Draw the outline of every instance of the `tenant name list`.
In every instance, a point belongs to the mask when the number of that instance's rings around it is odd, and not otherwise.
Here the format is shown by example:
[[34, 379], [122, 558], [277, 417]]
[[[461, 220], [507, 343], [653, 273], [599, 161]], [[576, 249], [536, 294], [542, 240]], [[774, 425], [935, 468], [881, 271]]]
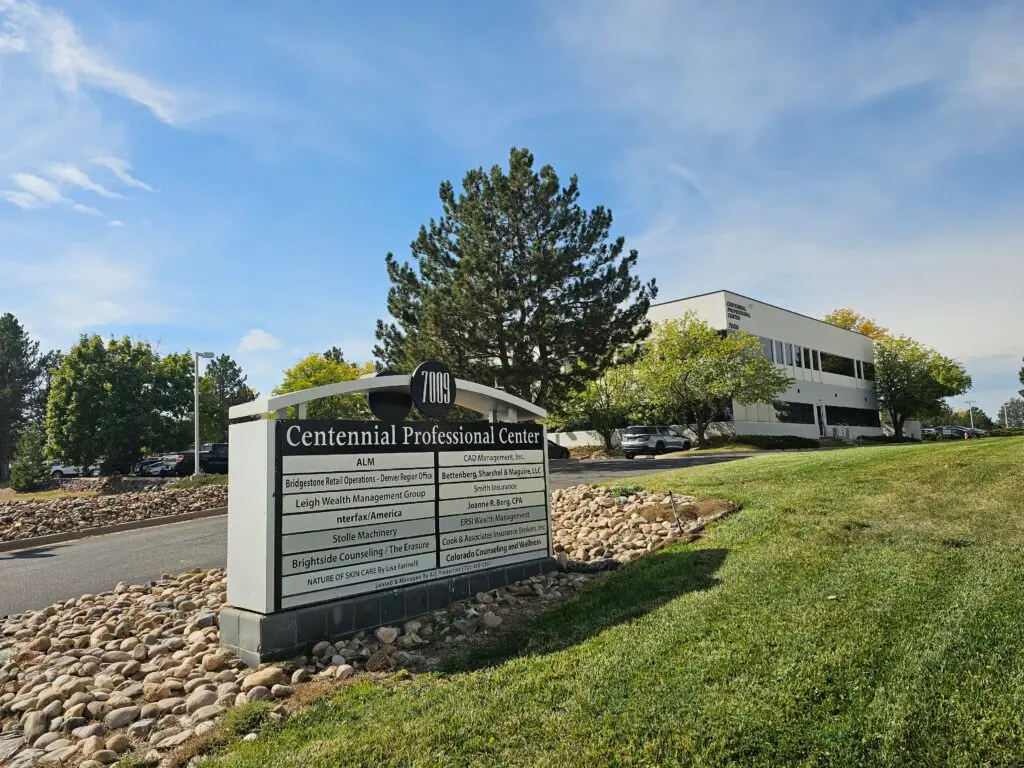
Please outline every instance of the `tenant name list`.
[[281, 608], [289, 608], [541, 558], [550, 553], [549, 522], [542, 427], [529, 424], [460, 424], [287, 421], [278, 424], [281, 461], [278, 514], [280, 564], [278, 590]]

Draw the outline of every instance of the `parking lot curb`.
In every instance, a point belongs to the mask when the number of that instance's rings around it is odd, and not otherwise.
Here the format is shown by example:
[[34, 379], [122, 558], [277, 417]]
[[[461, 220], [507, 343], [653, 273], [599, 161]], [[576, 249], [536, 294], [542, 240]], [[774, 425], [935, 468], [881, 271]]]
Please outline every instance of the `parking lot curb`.
[[174, 515], [169, 515], [83, 529], [12, 541], [0, 542], [0, 553], [32, 549], [48, 545], [108, 534], [122, 532], [223, 515], [227, 514], [227, 507], [221, 507]]

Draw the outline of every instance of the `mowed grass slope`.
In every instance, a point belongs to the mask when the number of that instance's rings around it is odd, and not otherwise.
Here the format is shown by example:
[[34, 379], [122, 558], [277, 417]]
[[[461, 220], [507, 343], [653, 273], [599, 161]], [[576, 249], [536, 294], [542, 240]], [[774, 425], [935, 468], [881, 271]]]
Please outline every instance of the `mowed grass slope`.
[[215, 760], [217, 766], [543, 766], [776, 765], [837, 766], [1020, 765], [1024, 760], [1024, 439], [1004, 439], [760, 457], [644, 478], [641, 485], [739, 501], [744, 511], [715, 526], [703, 541], [652, 556], [602, 581], [491, 647], [464, 658], [447, 675], [405, 684], [359, 684], [293, 718], [280, 730]]

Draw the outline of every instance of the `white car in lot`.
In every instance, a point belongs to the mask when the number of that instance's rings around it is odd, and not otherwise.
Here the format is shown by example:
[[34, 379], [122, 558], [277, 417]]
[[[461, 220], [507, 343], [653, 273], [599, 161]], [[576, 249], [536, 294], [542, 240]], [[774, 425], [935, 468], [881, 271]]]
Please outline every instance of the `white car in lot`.
[[[50, 466], [50, 477], [56, 479], [71, 477], [78, 477], [83, 476], [82, 468], [78, 466], [66, 465], [56, 463]], [[98, 477], [100, 474], [100, 466], [97, 463], [89, 468], [85, 475], [92, 477]]]
[[692, 446], [690, 439], [680, 434], [669, 426], [629, 426], [623, 431], [622, 440], [622, 449], [626, 458], [630, 459], [639, 454], [658, 455], [671, 451], [689, 450]]

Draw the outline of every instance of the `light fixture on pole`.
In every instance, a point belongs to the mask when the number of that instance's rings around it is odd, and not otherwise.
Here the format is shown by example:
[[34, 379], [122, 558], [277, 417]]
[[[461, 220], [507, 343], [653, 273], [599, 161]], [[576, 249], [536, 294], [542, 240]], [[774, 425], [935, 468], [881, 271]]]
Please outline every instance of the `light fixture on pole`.
[[973, 400], [965, 400], [965, 402], [969, 407], [970, 423], [970, 427], [973, 431], [974, 428], [973, 415], [973, 407], [977, 402]]
[[200, 440], [199, 405], [200, 377], [199, 362], [200, 358], [209, 359], [214, 357], [214, 352], [197, 352], [193, 354], [195, 359], [194, 378], [194, 468], [193, 473], [194, 477], [198, 477], [200, 473]]

